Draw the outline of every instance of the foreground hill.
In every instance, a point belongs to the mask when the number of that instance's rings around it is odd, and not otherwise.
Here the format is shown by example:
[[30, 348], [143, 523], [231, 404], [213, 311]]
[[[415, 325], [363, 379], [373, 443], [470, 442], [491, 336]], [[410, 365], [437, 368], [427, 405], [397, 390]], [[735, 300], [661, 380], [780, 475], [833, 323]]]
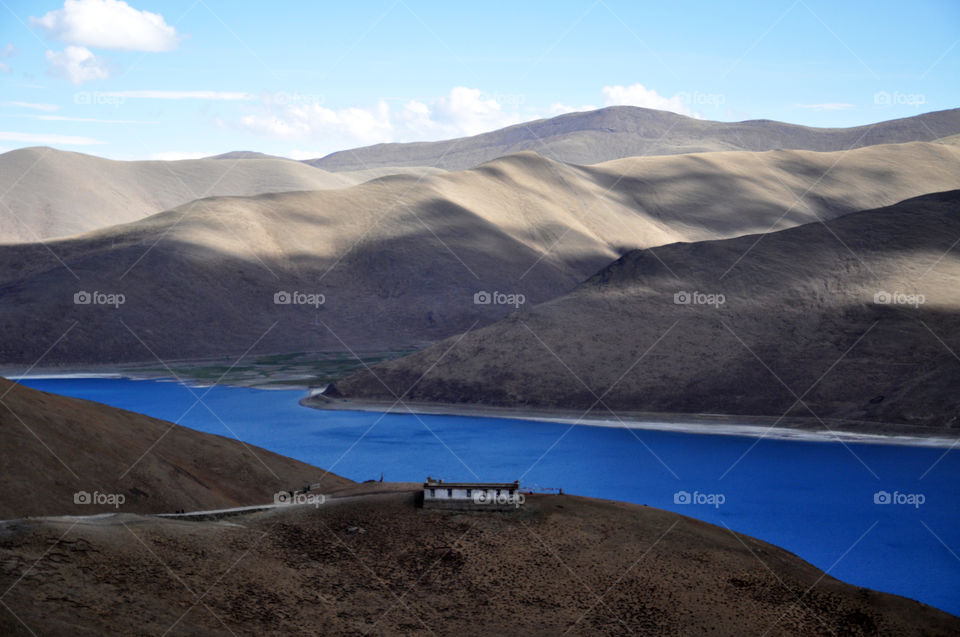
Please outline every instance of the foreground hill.
[[660, 509], [568, 496], [529, 496], [527, 510], [505, 513], [459, 513], [419, 510], [411, 493], [333, 500], [320, 507], [288, 508], [216, 521], [192, 522], [126, 515], [88, 520], [47, 519], [0, 526], [0, 587], [6, 591], [0, 611], [0, 632], [6, 635], [105, 635], [124, 634], [217, 635], [357, 634], [466, 635], [813, 635], [955, 636], [960, 630], [960, 619], [918, 602], [842, 583], [779, 547]]
[[[734, 152], [625, 159], [589, 167], [570, 166], [528, 152], [505, 157], [472, 170], [426, 177], [394, 176], [343, 189], [208, 199], [128, 224], [66, 240], [6, 247], [0, 254], [0, 361], [30, 365], [43, 355], [43, 364], [148, 361], [272, 352], [365, 349], [387, 350], [420, 346], [509, 315], [521, 301], [476, 305], [474, 295], [481, 291], [523, 295], [528, 305], [560, 296], [630, 249], [762, 232], [825, 219], [960, 185], [960, 148], [942, 144], [877, 145], [844, 153], [785, 151], [762, 153]], [[110, 294], [122, 294], [124, 303], [110, 303]]]
[[669, 112], [629, 106], [616, 106], [592, 111], [572, 113], [526, 123], [469, 137], [433, 142], [381, 144], [335, 153], [306, 162], [323, 170], [339, 171], [382, 166], [424, 165], [453, 170], [469, 168], [504, 155], [530, 150], [559, 161], [581, 164], [592, 164], [623, 157], [731, 150], [763, 151], [781, 149], [838, 151], [878, 144], [928, 141], [960, 133], [960, 109], [946, 110], [850, 128], [814, 128], [767, 120], [752, 120], [741, 122], [719, 122], [696, 119]]
[[486, 328], [353, 375], [336, 383], [337, 391], [349, 397], [388, 399], [404, 393], [409, 400], [591, 410], [594, 417], [610, 417], [609, 409], [631, 411], [740, 414], [807, 417], [816, 427], [818, 418], [853, 419], [878, 423], [901, 423], [960, 430], [960, 358], [960, 261], [954, 249], [960, 233], [960, 190], [911, 199], [896, 205], [759, 236], [665, 246], [630, 252], [563, 297], [532, 308]]
[[0, 519], [39, 515], [86, 514], [118, 511], [113, 504], [75, 503], [74, 493], [123, 494], [122, 512], [153, 513], [220, 508], [268, 503], [275, 492], [321, 481], [330, 486], [341, 486], [350, 482], [306, 464], [235, 440], [225, 426], [224, 437], [203, 433], [160, 420], [97, 403], [40, 392], [0, 378], [0, 461], [4, 486], [0, 493]]
[[419, 174], [436, 172], [425, 168], [382, 168], [334, 174], [294, 161], [256, 153], [241, 152], [205, 159], [170, 161], [116, 161], [73, 152], [38, 147], [15, 150], [0, 155], [0, 193], [4, 193], [0, 210], [0, 243], [27, 242], [73, 235], [121, 223], [131, 222], [202, 197], [233, 195], [245, 196], [271, 192], [318, 190], [346, 187], [388, 174]]

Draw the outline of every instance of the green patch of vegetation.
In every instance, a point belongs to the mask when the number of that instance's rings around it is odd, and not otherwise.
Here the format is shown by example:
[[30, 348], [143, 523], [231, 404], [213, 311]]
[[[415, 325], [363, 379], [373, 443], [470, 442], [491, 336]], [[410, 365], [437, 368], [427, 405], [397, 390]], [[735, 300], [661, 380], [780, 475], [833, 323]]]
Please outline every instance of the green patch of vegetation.
[[363, 367], [400, 357], [416, 351], [415, 347], [395, 350], [357, 352], [357, 357], [348, 352], [339, 351], [273, 354], [254, 357], [238, 365], [222, 360], [172, 365], [168, 368], [155, 366], [132, 368], [125, 370], [135, 375], [164, 376], [176, 375], [180, 380], [203, 381], [252, 386], [291, 387], [320, 387], [337, 380]]

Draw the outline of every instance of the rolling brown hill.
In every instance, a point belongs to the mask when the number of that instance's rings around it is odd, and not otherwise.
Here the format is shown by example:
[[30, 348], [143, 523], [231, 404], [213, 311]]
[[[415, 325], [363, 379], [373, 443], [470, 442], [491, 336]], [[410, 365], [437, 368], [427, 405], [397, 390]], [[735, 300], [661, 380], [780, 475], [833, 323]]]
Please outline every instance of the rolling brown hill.
[[320, 507], [292, 507], [217, 521], [192, 522], [123, 514], [94, 520], [46, 519], [0, 525], [0, 586], [6, 592], [0, 612], [0, 631], [5, 635], [290, 635], [294, 634], [379, 635], [756, 635], [945, 636], [960, 633], [960, 619], [915, 601], [842, 583], [777, 546], [678, 514], [640, 506], [569, 496], [529, 496], [526, 510], [508, 513], [427, 511], [417, 508], [413, 495], [400, 493], [334, 501]]
[[740, 122], [720, 122], [697, 119], [669, 112], [629, 106], [615, 106], [597, 110], [567, 114], [521, 124], [474, 136], [442, 141], [381, 144], [338, 152], [306, 162], [323, 170], [338, 171], [384, 166], [422, 165], [454, 170], [466, 169], [508, 154], [531, 150], [558, 161], [580, 164], [592, 164], [631, 156], [734, 150], [763, 151], [781, 149], [813, 150], [822, 152], [846, 150], [870, 145], [932, 140], [960, 133], [960, 109], [952, 109], [850, 128], [814, 128], [767, 120], [752, 120]]
[[275, 192], [317, 190], [346, 187], [389, 174], [423, 174], [443, 171], [421, 168], [384, 168], [332, 174], [296, 161], [249, 152], [231, 153], [213, 158], [171, 161], [115, 161], [89, 155], [43, 147], [17, 149], [0, 155], [0, 243], [30, 242], [73, 235], [139, 219], [205, 197], [231, 195], [244, 196]]
[[[0, 492], [0, 519], [45, 515], [112, 513], [171, 513], [179, 509], [191, 511], [270, 503], [278, 490], [300, 489], [303, 485], [320, 482], [335, 488], [351, 482], [301, 462], [235, 440], [225, 425], [222, 437], [203, 433], [160, 420], [96, 403], [37, 391], [0, 378], [0, 464], [5, 488]], [[74, 494], [80, 492], [123, 495], [125, 501], [120, 508], [106, 502], [75, 503]]]
[[803, 417], [817, 427], [821, 418], [915, 425], [960, 431], [960, 304], [960, 259], [955, 250], [960, 231], [960, 190], [909, 199], [896, 205], [762, 235], [671, 245], [628, 253], [565, 296], [525, 310], [495, 324], [337, 381], [336, 390], [347, 397], [393, 400], [393, 392], [412, 401], [571, 408], [609, 419], [613, 411], [733, 414]]
[[[259, 352], [385, 350], [424, 345], [508, 315], [515, 308], [508, 304], [474, 304], [475, 292], [522, 294], [530, 305], [562, 295], [628, 250], [786, 228], [895, 202], [911, 196], [960, 186], [960, 148], [943, 144], [877, 145], [840, 154], [799, 151], [713, 153], [625, 159], [585, 168], [554, 162], [531, 152], [508, 156], [471, 170], [425, 177], [389, 176], [348, 188], [242, 197], [211, 198], [138, 221], [66, 240], [6, 247], [0, 255], [0, 361], [30, 365], [46, 352], [43, 364], [169, 360]], [[79, 292], [125, 295], [122, 305], [74, 304]], [[276, 292], [317, 294], [313, 304], [274, 304]]]
[[115, 161], [89, 155], [43, 147], [17, 149], [0, 155], [0, 191], [3, 195], [0, 211], [0, 242], [8, 243], [68, 236], [112, 225], [133, 221], [202, 197], [222, 195], [251, 195], [269, 192], [339, 188], [356, 183], [347, 176], [333, 175], [298, 163], [280, 159], [246, 159], [242, 161], [217, 161], [210, 159], [171, 161]]

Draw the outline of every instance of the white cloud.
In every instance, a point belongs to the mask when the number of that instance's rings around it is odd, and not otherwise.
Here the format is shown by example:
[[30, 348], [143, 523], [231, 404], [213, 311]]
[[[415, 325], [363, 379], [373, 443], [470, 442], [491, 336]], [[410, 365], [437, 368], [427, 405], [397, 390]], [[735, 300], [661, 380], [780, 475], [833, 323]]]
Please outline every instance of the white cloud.
[[40, 134], [0, 131], [0, 140], [5, 141], [12, 141], [24, 143], [35, 144], [72, 145], [89, 145], [102, 144], [106, 143], [96, 138], [50, 134]]
[[7, 74], [11, 72], [11, 67], [7, 64], [3, 62], [0, 62], [0, 73]]
[[6, 101], [4, 102], [0, 102], [0, 106], [23, 108], [48, 112], [59, 111], [60, 105], [41, 103], [35, 103], [15, 101]]
[[315, 103], [282, 106], [278, 109], [264, 108], [240, 118], [239, 123], [241, 127], [257, 133], [280, 139], [322, 140], [328, 143], [334, 140], [350, 143], [369, 144], [391, 140], [393, 132], [389, 106], [382, 100], [375, 106], [368, 109], [353, 107], [340, 110], [329, 109]]
[[683, 97], [679, 95], [669, 98], [659, 95], [655, 90], [646, 88], [641, 84], [637, 83], [629, 86], [616, 85], [603, 87], [602, 92], [604, 96], [606, 106], [621, 105], [627, 105], [674, 112], [683, 115], [694, 116]]
[[256, 95], [244, 92], [233, 92], [202, 90], [197, 91], [177, 90], [131, 90], [124, 91], [101, 92], [100, 95], [122, 98], [144, 99], [179, 100], [197, 99], [204, 100], [233, 101], [251, 101], [257, 99]]
[[65, 50], [60, 52], [46, 51], [46, 57], [50, 65], [48, 72], [52, 75], [65, 78], [75, 85], [93, 80], [109, 78], [109, 72], [103, 62], [99, 59], [87, 48], [76, 46], [67, 46]]
[[372, 107], [327, 108], [318, 103], [279, 103], [266, 100], [255, 110], [244, 115], [234, 125], [270, 137], [318, 142], [327, 148], [323, 151], [304, 151], [305, 158], [317, 157], [337, 149], [394, 141], [433, 140], [479, 134], [528, 120], [516, 109], [505, 109], [501, 101], [518, 106], [522, 101], [516, 96], [506, 96], [500, 99], [473, 88], [455, 87], [446, 95], [431, 99], [408, 100], [398, 108], [393, 108], [383, 99]]
[[855, 104], [845, 103], [821, 103], [817, 104], [797, 104], [796, 106], [800, 108], [808, 109], [829, 111], [844, 110], [854, 108]]
[[[595, 110], [594, 104], [575, 106], [557, 102], [546, 108], [522, 107], [526, 96], [492, 94], [459, 85], [440, 97], [388, 101], [382, 99], [372, 106], [335, 109], [322, 106], [322, 100], [275, 100], [261, 95], [257, 104], [246, 107], [239, 118], [215, 120], [221, 127], [234, 127], [277, 139], [296, 140], [305, 144], [301, 147], [314, 150], [292, 150], [288, 155], [296, 159], [315, 158], [336, 150], [385, 142], [429, 141], [474, 135], [543, 117], [551, 117], [567, 113]], [[675, 112], [694, 117], [700, 116], [690, 110], [690, 104], [718, 105], [723, 102], [723, 95], [681, 93], [668, 98], [640, 84], [604, 86], [602, 92], [606, 106], [625, 104]]]
[[486, 94], [479, 90], [465, 87], [454, 87], [448, 95], [426, 102], [414, 100], [409, 101], [398, 115], [398, 119], [404, 130], [405, 137], [419, 138], [430, 137], [454, 137], [478, 134], [522, 122], [524, 118], [517, 112], [505, 111], [497, 98]]
[[175, 49], [181, 37], [172, 26], [167, 25], [161, 14], [137, 10], [121, 0], [66, 0], [62, 9], [50, 11], [40, 18], [31, 17], [30, 23], [43, 29], [49, 37], [68, 44], [97, 48], [157, 52]]
[[551, 117], [574, 112], [581, 112], [595, 110], [597, 107], [593, 105], [584, 105], [576, 107], [564, 104], [559, 102], [551, 104], [546, 115]]

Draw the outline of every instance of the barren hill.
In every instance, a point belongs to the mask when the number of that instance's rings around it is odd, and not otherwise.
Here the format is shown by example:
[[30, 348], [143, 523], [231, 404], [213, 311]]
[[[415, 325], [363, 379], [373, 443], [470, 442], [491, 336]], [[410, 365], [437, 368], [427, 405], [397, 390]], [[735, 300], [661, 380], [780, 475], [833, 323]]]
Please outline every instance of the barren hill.
[[169, 161], [116, 161], [73, 152], [38, 147], [15, 150], [0, 155], [0, 243], [29, 242], [73, 235], [139, 219], [205, 197], [232, 195], [245, 196], [276, 192], [318, 190], [346, 187], [387, 175], [398, 174], [420, 175], [442, 173], [442, 170], [423, 167], [378, 168], [334, 174], [292, 160], [244, 151], [204, 159]]
[[767, 120], [752, 120], [740, 122], [720, 122], [697, 119], [669, 112], [629, 106], [615, 106], [597, 110], [567, 114], [521, 124], [474, 136], [444, 141], [382, 144], [334, 153], [306, 162], [332, 172], [382, 166], [422, 165], [454, 170], [469, 168], [504, 155], [531, 150], [553, 159], [569, 163], [590, 164], [631, 156], [733, 150], [761, 151], [783, 149], [837, 151], [877, 144], [925, 141], [960, 133], [960, 109], [952, 109], [850, 128], [814, 128]]
[[333, 487], [351, 482], [306, 464], [235, 440], [225, 426], [224, 437], [203, 433], [160, 420], [97, 403], [45, 393], [0, 378], [0, 464], [3, 468], [4, 488], [0, 493], [0, 520], [27, 516], [118, 512], [116, 504], [74, 502], [75, 492], [123, 495], [122, 511], [132, 513], [158, 513], [264, 504], [279, 490], [294, 489], [321, 481]]
[[628, 253], [569, 294], [514, 315], [498, 323], [338, 381], [337, 390], [348, 397], [392, 399], [389, 389], [414, 401], [576, 408], [597, 417], [612, 417], [609, 410], [806, 417], [816, 427], [822, 417], [960, 429], [960, 358], [960, 289], [960, 259], [955, 250], [960, 231], [960, 190], [909, 199], [896, 205], [768, 234], [693, 243], [680, 243]]
[[96, 635], [133, 634], [210, 635], [367, 634], [390, 635], [755, 635], [948, 636], [960, 632], [960, 619], [912, 600], [843, 583], [777, 546], [677, 514], [645, 507], [569, 496], [529, 496], [527, 510], [507, 513], [425, 511], [417, 508], [412, 495], [398, 494], [335, 501], [320, 507], [289, 508], [217, 521], [191, 522], [125, 514], [91, 520], [45, 519], [0, 526], [0, 586], [5, 592], [0, 630], [4, 635]]
[[[943, 144], [878, 145], [843, 153], [797, 151], [716, 153], [625, 159], [589, 167], [566, 165], [529, 152], [505, 157], [472, 170], [424, 177], [390, 176], [344, 189], [208, 199], [136, 222], [45, 245], [16, 245], [0, 250], [0, 360], [32, 365], [46, 351], [43, 364], [145, 361], [264, 352], [399, 348], [424, 345], [506, 316], [515, 309], [508, 294], [523, 294], [528, 306], [563, 294], [630, 249], [762, 232], [817, 221], [960, 185], [960, 148]], [[475, 304], [476, 292], [502, 293], [489, 304]]]
[[227, 161], [208, 159], [169, 161], [115, 161], [94, 156], [42, 147], [11, 150], [0, 157], [0, 242], [34, 241], [72, 235], [116, 224], [130, 222], [202, 197], [222, 195], [251, 195], [269, 192], [337, 188], [357, 183], [348, 176], [333, 175], [297, 162], [279, 159], [250, 159]]

